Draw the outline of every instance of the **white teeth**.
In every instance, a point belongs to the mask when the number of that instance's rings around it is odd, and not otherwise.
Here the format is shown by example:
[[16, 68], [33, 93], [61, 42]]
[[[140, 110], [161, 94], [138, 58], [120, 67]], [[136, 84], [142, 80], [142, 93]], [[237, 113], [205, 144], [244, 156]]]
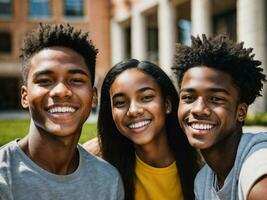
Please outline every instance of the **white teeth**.
[[192, 126], [191, 127], [195, 129], [202, 130], [208, 130], [213, 128], [215, 126], [210, 124], [204, 124], [194, 123], [190, 125]]
[[151, 122], [150, 120], [145, 120], [147, 121], [142, 121], [132, 124], [131, 123], [128, 127], [131, 129], [141, 128], [141, 127], [145, 126]]
[[50, 109], [47, 111], [50, 113], [71, 113], [75, 112], [75, 109], [71, 107], [54, 107]]

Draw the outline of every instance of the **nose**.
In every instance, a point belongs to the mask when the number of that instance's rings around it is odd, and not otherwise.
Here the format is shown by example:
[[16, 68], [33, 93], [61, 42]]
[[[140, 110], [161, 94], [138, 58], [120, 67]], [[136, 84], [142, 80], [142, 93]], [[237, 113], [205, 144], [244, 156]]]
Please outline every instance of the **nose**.
[[202, 98], [198, 98], [193, 104], [192, 106], [191, 113], [197, 116], [209, 116], [211, 114], [211, 110], [207, 102]]
[[143, 115], [144, 111], [143, 107], [136, 102], [131, 102], [129, 108], [127, 112], [127, 116], [130, 117], [135, 117]]
[[60, 98], [66, 97], [70, 97], [72, 95], [72, 91], [71, 90], [65, 83], [60, 82], [57, 84], [51, 89], [50, 94], [51, 97], [62, 97]]

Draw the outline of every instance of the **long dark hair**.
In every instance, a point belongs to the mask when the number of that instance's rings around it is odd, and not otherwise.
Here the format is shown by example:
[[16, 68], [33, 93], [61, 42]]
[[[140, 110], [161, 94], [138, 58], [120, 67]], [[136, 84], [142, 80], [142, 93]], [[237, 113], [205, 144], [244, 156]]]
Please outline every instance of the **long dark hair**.
[[103, 82], [101, 93], [100, 106], [98, 122], [98, 135], [100, 143], [100, 148], [104, 159], [106, 160], [116, 167], [120, 173], [124, 183], [125, 193], [125, 200], [133, 200], [135, 191], [134, 187], [135, 171], [135, 151], [133, 142], [121, 134], [117, 128], [112, 117], [110, 90], [112, 84], [118, 75], [130, 68], [135, 68], [152, 77], [160, 87], [163, 97], [164, 98], [169, 97], [172, 105], [172, 112], [166, 116], [166, 126], [168, 142], [171, 150], [175, 158], [178, 171], [181, 182], [184, 199], [194, 199], [193, 187], [194, 183], [194, 178], [197, 171], [196, 156], [195, 150], [190, 146], [186, 137], [179, 125], [177, 117], [178, 102], [179, 100], [177, 92], [169, 77], [164, 72], [164, 71], [154, 64], [146, 61], [141, 62], [131, 58], [130, 60], [124, 61], [117, 64], [108, 72]]

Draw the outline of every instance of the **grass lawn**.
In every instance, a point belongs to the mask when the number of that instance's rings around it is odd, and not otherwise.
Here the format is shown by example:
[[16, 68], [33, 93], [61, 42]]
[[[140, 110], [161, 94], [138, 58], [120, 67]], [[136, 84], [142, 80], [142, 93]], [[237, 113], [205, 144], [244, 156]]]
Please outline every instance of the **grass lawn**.
[[[17, 138], [21, 138], [25, 136], [28, 132], [29, 125], [29, 121], [27, 120], [0, 120], [0, 146], [1, 146], [7, 143], [12, 140], [13, 140]], [[83, 127], [83, 128], [80, 140], [79, 142], [82, 143], [86, 142], [88, 140], [96, 136], [96, 124], [93, 124], [85, 123]]]

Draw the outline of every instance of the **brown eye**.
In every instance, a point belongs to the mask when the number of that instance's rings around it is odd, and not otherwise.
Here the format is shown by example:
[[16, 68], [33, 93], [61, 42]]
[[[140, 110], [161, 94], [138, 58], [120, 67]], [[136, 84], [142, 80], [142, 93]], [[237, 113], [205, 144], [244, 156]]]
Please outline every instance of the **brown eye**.
[[148, 95], [143, 97], [140, 99], [144, 102], [149, 102], [153, 100], [154, 96], [155, 95]]
[[113, 106], [117, 108], [121, 108], [125, 106], [126, 102], [125, 101], [117, 100], [113, 102]]
[[74, 78], [70, 80], [71, 83], [76, 84], [81, 84], [85, 82], [83, 79], [79, 78]]
[[42, 78], [38, 79], [34, 82], [41, 86], [47, 86], [51, 84], [52, 82], [52, 80], [48, 78]]
[[214, 97], [210, 97], [210, 101], [214, 103], [220, 103], [224, 102], [224, 99], [220, 97], [218, 97], [212, 96]]
[[193, 101], [194, 100], [194, 96], [192, 95], [186, 94], [182, 94], [184, 95], [180, 95], [180, 99], [185, 102], [189, 103]]

